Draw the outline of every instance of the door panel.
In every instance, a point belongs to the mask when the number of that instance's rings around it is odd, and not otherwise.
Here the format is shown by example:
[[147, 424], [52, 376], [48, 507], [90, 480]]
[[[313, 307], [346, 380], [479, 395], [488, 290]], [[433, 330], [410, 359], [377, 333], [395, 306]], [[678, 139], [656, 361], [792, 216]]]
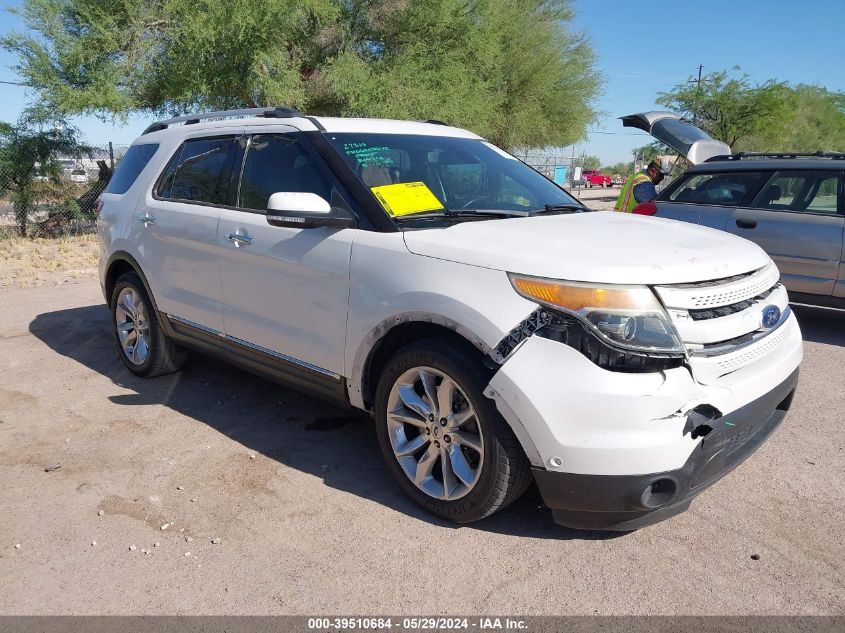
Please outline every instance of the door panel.
[[737, 209], [725, 228], [731, 232], [749, 239], [761, 246], [777, 263], [787, 289], [797, 292], [832, 296], [838, 276], [845, 230], [845, 217], [836, 209], [841, 177], [835, 172], [790, 170], [775, 173], [758, 194], [749, 209]]
[[226, 203], [229, 192], [232, 169], [237, 151], [237, 134], [213, 138], [190, 138], [175, 152], [154, 191], [148, 192], [136, 215], [139, 247], [158, 307], [162, 311], [216, 331], [223, 331], [223, 302], [218, 259], [217, 232], [219, 209], [211, 205]]
[[[223, 291], [225, 331], [228, 335], [342, 376], [349, 289], [349, 266], [354, 229], [301, 229], [269, 226], [263, 214], [222, 209], [218, 234]], [[228, 234], [236, 240], [226, 239]]]
[[146, 215], [155, 219], [155, 225], [136, 220], [139, 249], [159, 310], [218, 331], [223, 331], [221, 286], [216, 245], [218, 210], [212, 207], [161, 201], [149, 198], [145, 210], [139, 210], [138, 216]]
[[725, 229], [750, 240], [761, 246], [774, 260], [781, 271], [783, 281], [788, 290], [797, 292], [830, 295], [837, 277], [842, 246], [844, 221], [842, 216], [823, 217], [818, 215], [751, 209], [738, 209]]
[[352, 242], [357, 229], [276, 227], [267, 224], [265, 212], [269, 197], [276, 192], [311, 192], [331, 202], [333, 214], [352, 214], [322, 159], [294, 133], [282, 133], [279, 125], [268, 129], [256, 128], [248, 140], [237, 194], [236, 209], [221, 209], [218, 236], [224, 305], [223, 319], [226, 334], [325, 372], [342, 375], [349, 291], [349, 276]]

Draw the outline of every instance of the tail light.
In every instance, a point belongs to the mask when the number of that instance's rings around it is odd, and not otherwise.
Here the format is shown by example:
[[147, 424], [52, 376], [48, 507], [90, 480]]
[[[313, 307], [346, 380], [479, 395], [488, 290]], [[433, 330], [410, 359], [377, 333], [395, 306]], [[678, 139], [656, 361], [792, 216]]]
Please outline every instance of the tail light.
[[652, 216], [656, 214], [658, 209], [654, 202], [649, 201], [638, 204], [633, 210], [632, 213], [641, 215]]
[[99, 216], [104, 204], [102, 199], [97, 199], [94, 206], [94, 212], [95, 216]]

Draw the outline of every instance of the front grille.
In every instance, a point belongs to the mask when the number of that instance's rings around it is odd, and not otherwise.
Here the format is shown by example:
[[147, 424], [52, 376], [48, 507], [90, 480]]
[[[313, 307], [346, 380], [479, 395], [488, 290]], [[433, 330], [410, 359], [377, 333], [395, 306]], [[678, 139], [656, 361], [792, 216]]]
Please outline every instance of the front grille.
[[736, 303], [715, 308], [705, 309], [692, 309], [688, 310], [690, 317], [695, 321], [700, 321], [727, 316], [743, 311], [767, 297], [781, 285], [777, 282], [774, 286], [755, 296]]
[[758, 344], [750, 345], [745, 351], [739, 350], [731, 354], [726, 354], [725, 358], [718, 360], [718, 366], [725, 374], [748, 365], [766, 355], [780, 345], [789, 334], [792, 328], [792, 322], [786, 322], [783, 326], [762, 338]]
[[750, 274], [738, 275], [713, 282], [709, 281], [696, 284], [680, 284], [654, 287], [667, 308], [703, 312], [717, 308], [730, 306], [751, 300], [765, 292], [770, 292], [779, 284], [779, 272], [773, 263]]

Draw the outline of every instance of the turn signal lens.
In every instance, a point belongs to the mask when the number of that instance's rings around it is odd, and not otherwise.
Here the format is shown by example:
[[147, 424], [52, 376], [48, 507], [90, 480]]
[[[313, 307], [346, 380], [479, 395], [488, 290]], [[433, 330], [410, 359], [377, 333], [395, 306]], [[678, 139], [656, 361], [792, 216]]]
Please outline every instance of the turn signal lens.
[[525, 298], [550, 308], [576, 316], [591, 330], [601, 338], [617, 347], [640, 352], [683, 353], [684, 347], [674, 326], [657, 298], [649, 288], [644, 286], [604, 286], [573, 282], [565, 282], [511, 274], [510, 279], [515, 291]]
[[512, 275], [510, 280], [517, 292], [526, 298], [554, 307], [577, 313], [587, 309], [602, 309], [636, 311], [661, 310], [661, 306], [650, 289], [639, 286], [626, 287], [598, 286], [568, 282], [562, 282]]

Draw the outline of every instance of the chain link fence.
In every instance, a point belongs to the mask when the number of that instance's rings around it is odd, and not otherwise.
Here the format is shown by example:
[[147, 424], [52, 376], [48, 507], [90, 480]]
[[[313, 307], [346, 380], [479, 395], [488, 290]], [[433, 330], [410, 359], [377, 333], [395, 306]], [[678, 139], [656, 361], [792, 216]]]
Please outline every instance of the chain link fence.
[[117, 164], [130, 146], [109, 144], [99, 147], [92, 147], [90, 153], [77, 156], [59, 156], [54, 160], [60, 168], [58, 177], [50, 177], [36, 174], [28, 188], [21, 193], [19, 186], [0, 173], [0, 239], [17, 236], [36, 237], [54, 237], [95, 232], [95, 205], [100, 194], [106, 187]]
[[515, 156], [554, 182], [567, 188], [574, 188], [582, 185], [581, 174], [584, 169], [584, 156], [568, 155], [565, 150], [555, 151], [529, 149], [512, 152]]

